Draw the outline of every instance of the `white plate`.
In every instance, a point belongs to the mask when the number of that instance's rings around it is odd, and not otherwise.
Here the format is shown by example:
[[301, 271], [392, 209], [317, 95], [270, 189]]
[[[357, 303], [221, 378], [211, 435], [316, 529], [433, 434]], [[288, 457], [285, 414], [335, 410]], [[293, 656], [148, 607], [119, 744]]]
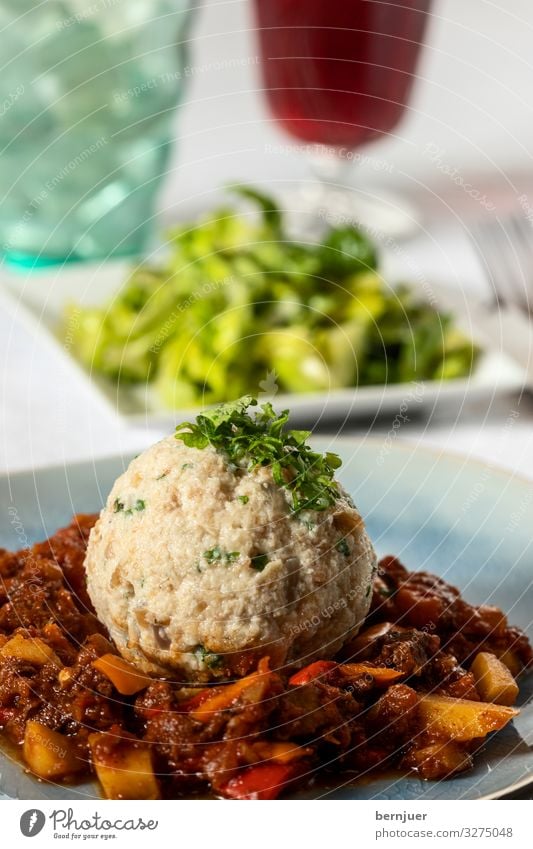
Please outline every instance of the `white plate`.
[[[155, 394], [146, 386], [133, 387], [125, 384], [119, 386], [89, 372], [69, 352], [68, 331], [60, 336], [57, 331], [66, 303], [73, 302], [86, 306], [105, 303], [123, 283], [128, 273], [129, 263], [122, 261], [109, 261], [101, 264], [72, 265], [50, 270], [26, 272], [2, 271], [0, 278], [0, 303], [31, 329], [32, 334], [54, 350], [79, 378], [89, 382], [95, 392], [126, 422], [168, 429], [174, 426], [177, 419], [194, 415], [198, 410], [169, 410], [164, 408]], [[448, 408], [458, 409], [466, 400], [489, 400], [498, 394], [515, 392], [524, 385], [524, 370], [502, 352], [489, 349], [491, 340], [484, 337], [483, 328], [476, 325], [476, 303], [459, 292], [432, 283], [431, 296], [437, 307], [443, 310], [452, 309], [457, 321], [484, 349], [471, 376], [465, 379], [382, 385], [332, 390], [328, 392], [308, 394], [288, 394], [276, 396], [276, 407], [290, 407], [294, 421], [311, 426], [323, 419], [372, 418], [409, 409], [411, 417], [445, 402]]]

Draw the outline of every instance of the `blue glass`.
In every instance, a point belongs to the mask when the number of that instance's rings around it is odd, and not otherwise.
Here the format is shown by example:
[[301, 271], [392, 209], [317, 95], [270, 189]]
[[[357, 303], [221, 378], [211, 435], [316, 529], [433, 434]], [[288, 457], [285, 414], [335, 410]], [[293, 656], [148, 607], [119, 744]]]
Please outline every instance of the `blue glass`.
[[0, 0], [0, 24], [3, 68], [0, 80], [0, 249], [7, 262], [31, 265], [140, 253], [150, 236], [156, 199], [174, 135], [176, 108], [182, 96], [187, 58], [187, 40], [192, 0], [45, 0]]

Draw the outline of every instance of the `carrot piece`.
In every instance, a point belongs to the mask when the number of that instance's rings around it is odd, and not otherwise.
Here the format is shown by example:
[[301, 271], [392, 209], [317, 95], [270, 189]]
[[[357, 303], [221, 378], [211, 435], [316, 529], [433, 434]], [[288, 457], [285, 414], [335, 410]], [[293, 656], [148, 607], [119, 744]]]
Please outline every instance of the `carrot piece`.
[[338, 664], [336, 662], [321, 660], [312, 663], [292, 675], [289, 679], [289, 685], [294, 686], [300, 686], [309, 683], [315, 679], [323, 676], [332, 670], [337, 668]]
[[402, 677], [402, 673], [387, 667], [377, 667], [364, 663], [352, 663], [338, 664], [332, 661], [315, 661], [290, 677], [289, 684], [293, 686], [299, 686], [309, 683], [313, 680], [326, 676], [331, 672], [336, 672], [332, 678], [336, 683], [339, 679], [349, 681], [362, 675], [371, 675], [376, 685], [388, 686]]
[[263, 656], [258, 663], [257, 672], [262, 675], [266, 674], [270, 672], [270, 660], [269, 656]]
[[223, 795], [230, 799], [249, 800], [273, 800], [280, 794], [295, 775], [295, 768], [289, 764], [262, 764], [248, 768], [230, 780], [222, 790]]
[[204, 688], [193, 695], [177, 704], [176, 709], [179, 712], [191, 712], [202, 705], [206, 701], [211, 698], [212, 698], [213, 694], [217, 692], [217, 688], [210, 687], [208, 688]]
[[119, 656], [112, 654], [105, 654], [92, 662], [92, 666], [106, 676], [121, 695], [132, 695], [149, 686], [153, 679], [140, 672], [132, 665]]
[[276, 763], [285, 764], [291, 763], [313, 754], [313, 749], [309, 747], [300, 746], [290, 742], [281, 742], [259, 741], [254, 746], [254, 752], [265, 760], [270, 760]]
[[216, 712], [224, 710], [230, 707], [239, 697], [242, 693], [252, 685], [257, 682], [267, 673], [255, 672], [229, 685], [213, 688], [213, 694], [209, 697], [203, 700], [189, 712], [192, 718], [200, 722], [208, 722]]
[[403, 673], [391, 668], [371, 666], [364, 663], [348, 663], [339, 665], [338, 672], [341, 676], [347, 680], [351, 680], [362, 675], [368, 675], [372, 677], [376, 685], [382, 685], [386, 687], [393, 683], [403, 676]]

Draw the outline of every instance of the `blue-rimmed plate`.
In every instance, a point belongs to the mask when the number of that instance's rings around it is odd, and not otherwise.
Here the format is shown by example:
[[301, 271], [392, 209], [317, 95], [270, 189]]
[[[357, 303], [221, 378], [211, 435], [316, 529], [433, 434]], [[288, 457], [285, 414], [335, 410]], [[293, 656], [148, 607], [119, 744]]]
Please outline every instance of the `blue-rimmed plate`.
[[[315, 440], [318, 447], [339, 452], [345, 462], [340, 477], [360, 508], [379, 554], [395, 553], [409, 568], [431, 569], [459, 587], [469, 601], [497, 604], [533, 638], [533, 483], [507, 474], [496, 468], [456, 456], [412, 448], [389, 435], [383, 441], [342, 439]], [[465, 799], [494, 798], [533, 782], [533, 675], [522, 684], [521, 695], [522, 714], [511, 726], [488, 740], [472, 771], [443, 782], [424, 782], [415, 778], [390, 775], [362, 780], [330, 790], [319, 786], [304, 795], [325, 798], [400, 800]], [[98, 511], [112, 484], [130, 458], [116, 458], [18, 474], [0, 479], [0, 547], [17, 548], [52, 534], [60, 526], [68, 522], [73, 513]], [[0, 789], [7, 797], [26, 799], [69, 799], [98, 796], [96, 785], [91, 783], [70, 787], [39, 782], [23, 772], [21, 766], [7, 754], [0, 754]]]

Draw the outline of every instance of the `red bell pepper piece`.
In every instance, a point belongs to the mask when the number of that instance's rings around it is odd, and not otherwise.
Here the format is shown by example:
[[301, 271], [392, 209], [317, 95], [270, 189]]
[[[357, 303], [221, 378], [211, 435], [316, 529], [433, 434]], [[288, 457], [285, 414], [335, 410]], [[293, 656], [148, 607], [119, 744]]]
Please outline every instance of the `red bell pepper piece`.
[[194, 695], [183, 701], [178, 703], [174, 706], [169, 704], [161, 707], [143, 707], [140, 712], [145, 719], [151, 719], [161, 714], [165, 713], [172, 714], [187, 713], [195, 709], [212, 696], [213, 688], [207, 688], [199, 691]]
[[288, 683], [293, 686], [300, 686], [306, 684], [315, 679], [324, 676], [330, 671], [338, 666], [337, 662], [322, 660], [311, 663], [291, 676]]
[[248, 768], [230, 780], [221, 792], [228, 798], [242, 800], [275, 800], [295, 776], [297, 769], [293, 765], [269, 763], [264, 763]]
[[16, 709], [11, 707], [0, 707], [0, 726], [3, 726], [12, 719], [13, 719], [16, 713]]
[[199, 691], [194, 695], [183, 701], [178, 703], [176, 708], [178, 712], [188, 712], [192, 711], [204, 703], [204, 702], [212, 697], [213, 691], [217, 688], [207, 688]]

